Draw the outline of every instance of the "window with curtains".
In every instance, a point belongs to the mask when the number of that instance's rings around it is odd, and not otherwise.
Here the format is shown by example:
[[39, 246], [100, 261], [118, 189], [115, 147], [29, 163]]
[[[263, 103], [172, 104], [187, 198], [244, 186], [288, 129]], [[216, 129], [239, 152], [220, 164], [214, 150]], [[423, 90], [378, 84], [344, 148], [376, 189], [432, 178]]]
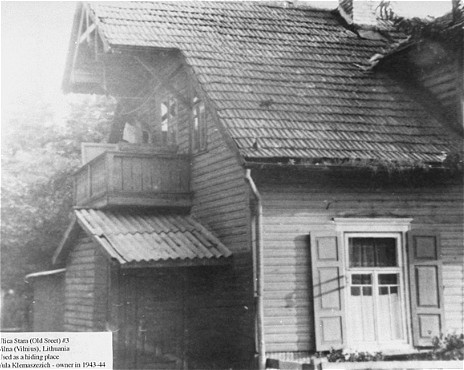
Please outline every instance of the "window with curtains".
[[349, 313], [348, 329], [354, 343], [371, 344], [381, 344], [406, 341], [406, 327], [403, 286], [402, 239], [400, 234], [386, 234], [382, 235], [370, 234], [349, 234], [345, 234], [345, 245], [347, 249], [347, 309]]
[[349, 239], [349, 253], [350, 267], [388, 267], [397, 266], [396, 240], [395, 238], [353, 237]]
[[414, 346], [432, 346], [433, 338], [445, 330], [442, 270], [441, 236], [439, 231], [432, 229], [425, 230], [412, 227], [413, 218], [334, 218], [334, 229], [310, 231], [311, 262], [316, 351], [327, 351], [333, 348], [347, 348], [365, 351], [380, 350], [409, 351]]

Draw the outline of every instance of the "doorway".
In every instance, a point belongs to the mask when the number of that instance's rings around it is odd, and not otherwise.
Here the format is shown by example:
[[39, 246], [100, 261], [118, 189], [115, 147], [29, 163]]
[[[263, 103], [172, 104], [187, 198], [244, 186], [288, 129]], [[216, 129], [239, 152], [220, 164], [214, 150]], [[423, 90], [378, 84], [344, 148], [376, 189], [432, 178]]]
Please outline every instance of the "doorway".
[[183, 279], [182, 272], [178, 269], [169, 269], [168, 271], [126, 275], [122, 279], [121, 290], [122, 310], [121, 315], [122, 323], [121, 327], [122, 345], [125, 367], [135, 369], [182, 369], [184, 353], [184, 314]]

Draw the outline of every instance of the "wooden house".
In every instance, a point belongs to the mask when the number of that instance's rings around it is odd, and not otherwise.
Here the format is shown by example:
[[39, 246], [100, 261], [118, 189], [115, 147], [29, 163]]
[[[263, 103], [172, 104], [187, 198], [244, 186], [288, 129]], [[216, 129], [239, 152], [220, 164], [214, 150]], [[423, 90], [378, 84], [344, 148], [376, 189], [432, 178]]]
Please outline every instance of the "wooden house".
[[[430, 346], [432, 337], [447, 331], [463, 332], [463, 192], [458, 155], [463, 141], [456, 127], [461, 124], [441, 114], [439, 98], [424, 104], [422, 87], [397, 79], [397, 72], [384, 62], [372, 68], [371, 57], [390, 49], [390, 42], [402, 35], [352, 27], [336, 12], [278, 3], [235, 2], [89, 3], [77, 7], [63, 87], [68, 92], [111, 94], [119, 100], [110, 143], [85, 149], [86, 162], [75, 175], [76, 215], [53, 259], [57, 267], [65, 267], [64, 330], [113, 330], [116, 364], [121, 368], [263, 368], [266, 359], [303, 361], [315, 352], [344, 347], [377, 351], [404, 351]], [[462, 88], [453, 91], [462, 100]]]

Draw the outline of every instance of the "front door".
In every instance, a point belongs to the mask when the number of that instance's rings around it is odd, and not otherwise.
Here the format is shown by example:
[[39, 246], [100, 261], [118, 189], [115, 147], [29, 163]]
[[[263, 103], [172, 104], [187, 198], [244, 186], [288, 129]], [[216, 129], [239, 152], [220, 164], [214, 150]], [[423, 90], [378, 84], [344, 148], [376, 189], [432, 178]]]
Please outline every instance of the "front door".
[[184, 311], [182, 275], [177, 271], [170, 270], [165, 272], [159, 272], [141, 275], [133, 275], [123, 277], [122, 297], [124, 301], [123, 308], [123, 325], [121, 332], [123, 339], [123, 351], [127, 368], [142, 369], [178, 369], [182, 368], [184, 329], [183, 315]]
[[347, 234], [346, 238], [347, 252], [347, 311], [348, 336], [351, 346], [365, 349], [380, 350], [387, 347], [394, 347], [399, 344], [406, 342], [405, 303], [403, 291], [403, 274], [401, 252], [401, 239], [399, 235], [377, 235]]

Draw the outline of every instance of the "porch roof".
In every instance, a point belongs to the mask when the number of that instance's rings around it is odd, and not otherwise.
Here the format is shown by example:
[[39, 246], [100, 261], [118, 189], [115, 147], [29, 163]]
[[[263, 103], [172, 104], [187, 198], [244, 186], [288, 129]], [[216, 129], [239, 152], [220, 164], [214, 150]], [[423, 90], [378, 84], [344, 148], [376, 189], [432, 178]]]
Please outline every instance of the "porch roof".
[[205, 265], [221, 263], [228, 261], [232, 254], [214, 235], [189, 215], [170, 212], [151, 211], [138, 209], [134, 210], [120, 210], [116, 211], [88, 209], [77, 209], [75, 213], [79, 224], [101, 245], [111, 258], [117, 261], [123, 267], [137, 267], [193, 265]]

